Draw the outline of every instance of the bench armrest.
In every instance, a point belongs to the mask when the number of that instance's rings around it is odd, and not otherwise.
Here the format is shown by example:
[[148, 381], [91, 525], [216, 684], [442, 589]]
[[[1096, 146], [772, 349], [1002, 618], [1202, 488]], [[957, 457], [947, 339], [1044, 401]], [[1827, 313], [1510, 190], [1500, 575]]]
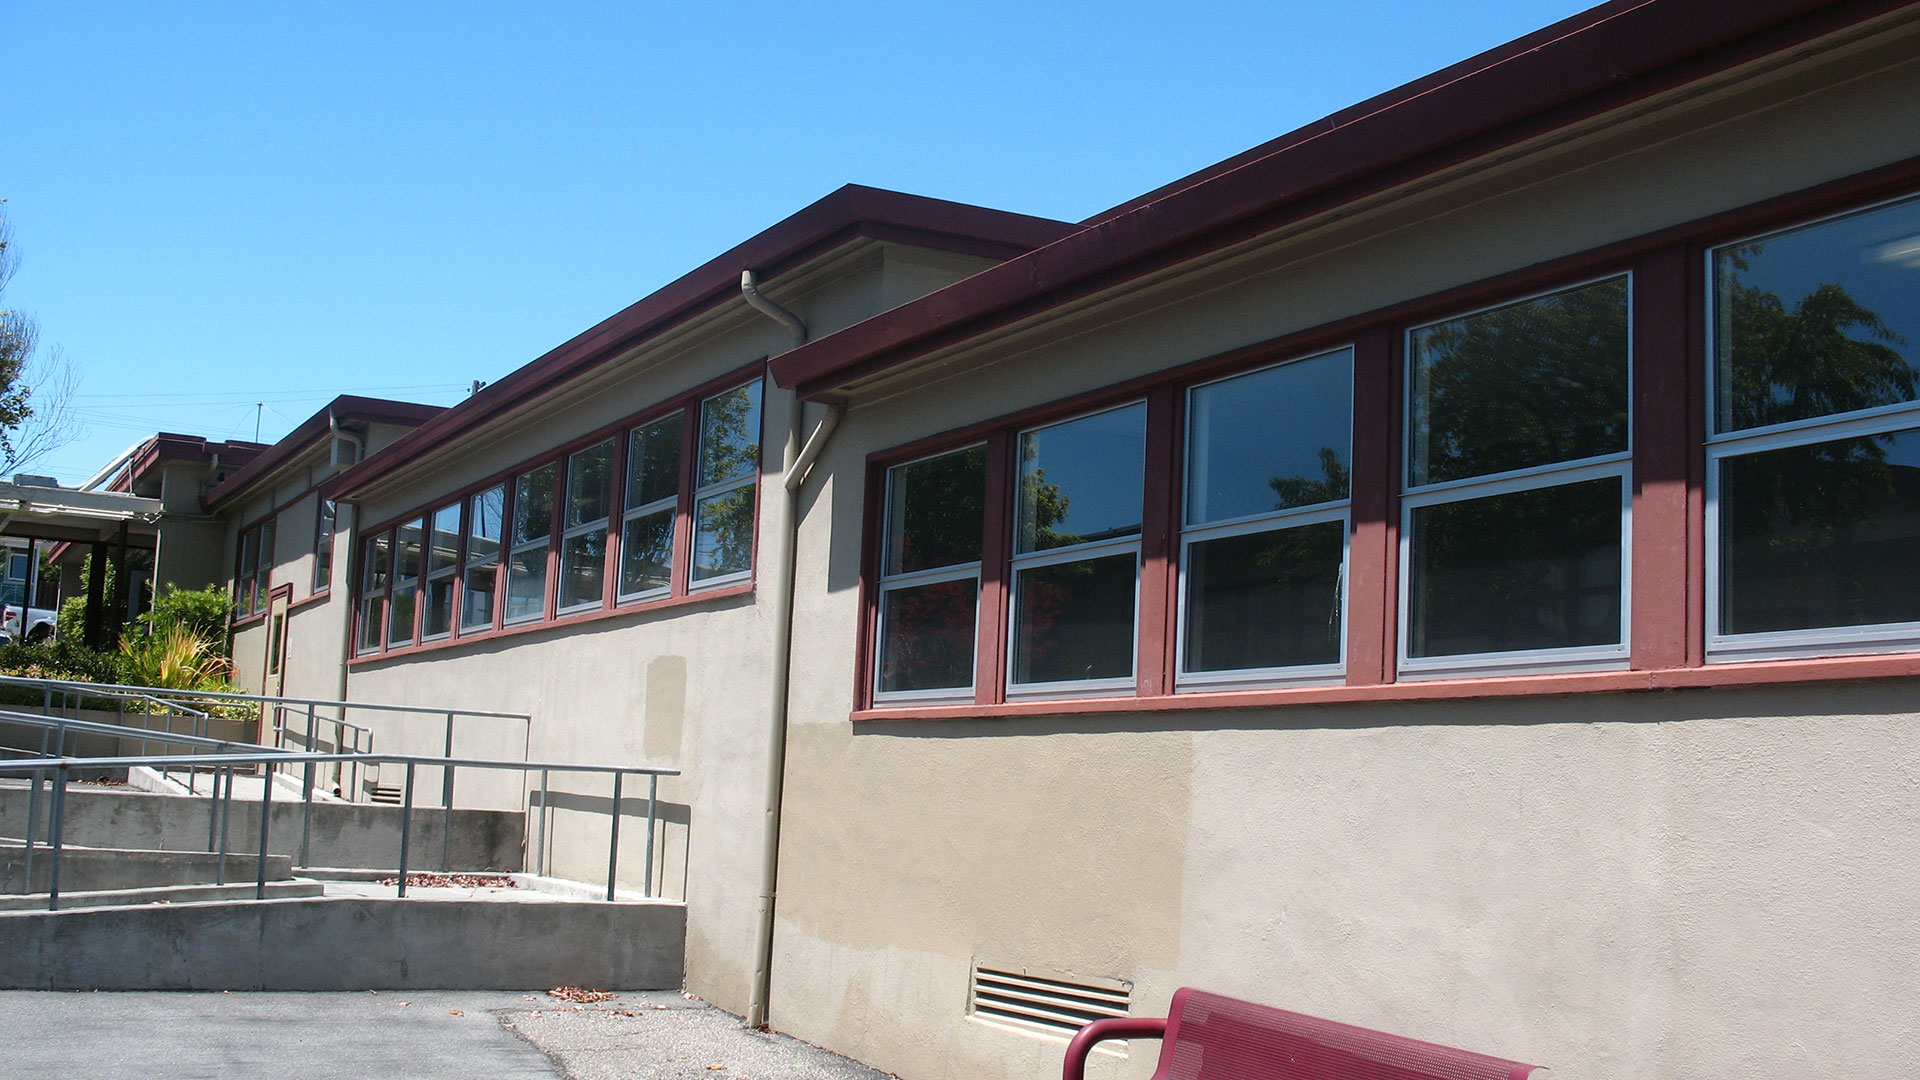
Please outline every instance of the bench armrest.
[[1111, 1039], [1144, 1038], [1160, 1038], [1164, 1036], [1168, 1021], [1163, 1018], [1112, 1018], [1093, 1021], [1074, 1035], [1067, 1047], [1063, 1070], [1063, 1080], [1084, 1080], [1085, 1066], [1088, 1055], [1097, 1043]]

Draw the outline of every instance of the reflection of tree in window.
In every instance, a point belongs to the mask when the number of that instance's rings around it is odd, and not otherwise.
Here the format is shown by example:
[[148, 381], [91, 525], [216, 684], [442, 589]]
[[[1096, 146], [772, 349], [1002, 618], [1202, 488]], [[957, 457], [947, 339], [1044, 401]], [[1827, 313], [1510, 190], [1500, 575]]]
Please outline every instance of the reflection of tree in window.
[[1323, 474], [1318, 480], [1297, 475], [1271, 477], [1267, 483], [1277, 496], [1274, 509], [1279, 510], [1347, 499], [1350, 489], [1350, 473], [1342, 462], [1340, 453], [1332, 447], [1321, 447], [1316, 454]]

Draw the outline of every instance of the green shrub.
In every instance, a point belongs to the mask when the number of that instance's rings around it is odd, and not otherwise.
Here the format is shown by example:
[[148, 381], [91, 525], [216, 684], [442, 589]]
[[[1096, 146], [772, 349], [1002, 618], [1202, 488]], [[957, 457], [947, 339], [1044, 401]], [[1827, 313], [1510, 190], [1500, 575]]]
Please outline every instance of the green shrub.
[[205, 641], [207, 645], [222, 657], [228, 656], [228, 626], [234, 610], [229, 592], [218, 585], [196, 590], [184, 590], [169, 582], [154, 599], [150, 610], [139, 618], [145, 632], [157, 637], [173, 627], [182, 626]]
[[[80, 579], [82, 587], [75, 595], [63, 598], [59, 605], [56, 631], [57, 635], [77, 641], [84, 635], [87, 593], [84, 586], [91, 572], [91, 553], [83, 558]], [[113, 563], [109, 561], [105, 564], [102, 598], [103, 608], [110, 608], [110, 599], [115, 595], [116, 575]]]

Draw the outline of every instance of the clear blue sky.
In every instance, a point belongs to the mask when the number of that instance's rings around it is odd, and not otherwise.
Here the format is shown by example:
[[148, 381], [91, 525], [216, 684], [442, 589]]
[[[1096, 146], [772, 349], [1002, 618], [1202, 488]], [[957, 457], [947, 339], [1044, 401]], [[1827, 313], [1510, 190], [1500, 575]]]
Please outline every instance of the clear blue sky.
[[40, 319], [43, 343], [62, 346], [81, 372], [80, 405], [89, 434], [35, 469], [74, 483], [155, 429], [251, 439], [260, 400], [262, 438], [272, 442], [340, 391], [454, 404], [472, 379], [493, 380], [844, 183], [855, 182], [1075, 221], [1338, 109], [1581, 10], [1580, 0], [1483, 0], [1465, 5], [1379, 0], [1338, 3], [860, 4], [112, 4], [10, 0], [0, 7], [1, 189], [23, 263], [5, 298]]

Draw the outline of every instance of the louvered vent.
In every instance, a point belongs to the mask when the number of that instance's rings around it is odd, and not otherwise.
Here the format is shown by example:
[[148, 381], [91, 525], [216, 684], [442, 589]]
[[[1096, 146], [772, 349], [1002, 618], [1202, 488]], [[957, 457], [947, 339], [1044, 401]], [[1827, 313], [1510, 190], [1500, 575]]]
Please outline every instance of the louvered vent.
[[[1130, 1004], [1130, 982], [1081, 978], [1023, 968], [992, 968], [974, 963], [969, 1011], [976, 1020], [1008, 1026], [1019, 1030], [1068, 1038], [1088, 1023], [1098, 1019], [1128, 1016]], [[1120, 1043], [1104, 1043], [1101, 1048], [1124, 1053]]]

